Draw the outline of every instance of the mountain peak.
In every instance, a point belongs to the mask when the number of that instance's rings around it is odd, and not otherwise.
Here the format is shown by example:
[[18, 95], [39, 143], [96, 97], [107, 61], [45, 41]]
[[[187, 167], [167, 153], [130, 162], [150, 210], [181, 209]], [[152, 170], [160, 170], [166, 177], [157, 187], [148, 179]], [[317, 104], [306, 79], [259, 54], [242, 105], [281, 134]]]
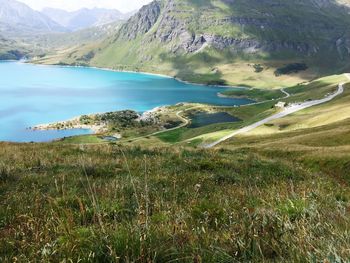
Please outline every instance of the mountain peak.
[[32, 9], [28, 6], [23, 3], [13, 0], [0, 0], [0, 28], [2, 33], [9, 35], [15, 35], [19, 33], [29, 34], [34, 33], [57, 32], [62, 32], [66, 31], [64, 27], [60, 26], [60, 25], [41, 13]]
[[160, 15], [162, 6], [160, 1], [155, 0], [147, 5], [143, 6], [140, 10], [129, 19], [126, 24], [124, 24], [120, 31], [120, 37], [131, 40], [131, 39], [135, 39], [138, 35], [142, 35], [148, 32], [154, 25], [157, 21]]
[[69, 12], [64, 10], [52, 8], [44, 8], [42, 11], [43, 13], [61, 25], [71, 30], [75, 31], [77, 30], [95, 26], [99, 26], [127, 18], [124, 14], [119, 11], [115, 9], [111, 9], [99, 8], [96, 7], [91, 9], [87, 8], [83, 8], [78, 10]]

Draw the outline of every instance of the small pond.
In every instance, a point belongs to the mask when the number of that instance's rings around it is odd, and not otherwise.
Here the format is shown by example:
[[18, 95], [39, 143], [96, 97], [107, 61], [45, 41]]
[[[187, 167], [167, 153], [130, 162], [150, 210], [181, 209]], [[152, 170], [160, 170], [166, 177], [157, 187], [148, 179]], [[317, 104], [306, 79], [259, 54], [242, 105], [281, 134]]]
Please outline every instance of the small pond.
[[236, 122], [240, 121], [240, 119], [231, 115], [226, 112], [209, 113], [207, 112], [199, 112], [192, 114], [188, 117], [191, 119], [191, 124], [188, 126], [191, 128], [197, 128], [213, 124], [222, 123], [229, 123]]

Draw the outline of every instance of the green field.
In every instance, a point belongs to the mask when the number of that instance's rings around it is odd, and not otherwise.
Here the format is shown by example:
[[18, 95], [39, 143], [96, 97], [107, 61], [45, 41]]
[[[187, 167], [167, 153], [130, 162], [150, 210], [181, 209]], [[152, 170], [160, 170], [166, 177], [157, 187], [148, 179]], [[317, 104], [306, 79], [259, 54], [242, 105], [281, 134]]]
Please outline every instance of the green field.
[[279, 90], [271, 90], [251, 89], [243, 89], [239, 91], [233, 90], [229, 90], [222, 93], [222, 95], [229, 97], [238, 98], [247, 98], [253, 100], [257, 102], [268, 100], [273, 100], [282, 98], [286, 96], [284, 93]]
[[58, 142], [56, 143], [61, 143], [61, 142], [65, 143], [78, 144], [82, 144], [107, 143], [107, 142], [96, 135], [84, 135], [80, 136], [76, 136], [70, 137], [65, 138]]
[[[303, 163], [277, 152], [278, 162], [275, 156], [257, 153], [250, 149], [208, 151], [177, 148], [129, 148], [113, 146], [80, 146], [43, 144], [0, 144], [0, 205], [0, 261], [5, 262], [28, 262], [32, 261], [55, 262], [64, 260], [68, 262], [167, 262], [171, 261], [190, 262], [218, 262], [267, 261], [292, 262], [345, 260], [350, 257], [348, 246], [350, 237], [348, 233], [350, 189], [345, 176], [336, 170], [331, 174], [304, 169]], [[340, 166], [338, 162], [329, 157], [328, 162]]]

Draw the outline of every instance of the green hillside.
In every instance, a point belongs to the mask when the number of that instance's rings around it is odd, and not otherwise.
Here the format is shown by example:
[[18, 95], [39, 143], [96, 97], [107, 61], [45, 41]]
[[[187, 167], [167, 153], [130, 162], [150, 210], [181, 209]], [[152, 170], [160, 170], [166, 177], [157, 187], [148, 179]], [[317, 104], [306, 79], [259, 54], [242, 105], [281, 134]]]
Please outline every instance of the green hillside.
[[[62, 55], [67, 56], [78, 61], [82, 56], [82, 58], [105, 39], [114, 34], [120, 27], [122, 21], [117, 21], [112, 23], [71, 32], [65, 33], [60, 32], [43, 34], [33, 34], [25, 36], [17, 35], [19, 36], [3, 37], [0, 34], [0, 60], [18, 60], [25, 56], [33, 61], [39, 61], [48, 56], [54, 57]], [[70, 51], [77, 54], [81, 53], [80, 57], [75, 54], [69, 54]]]
[[[115, 34], [93, 49], [94, 55], [86, 64], [124, 70], [137, 70], [164, 73], [190, 81], [213, 84], [237, 84], [259, 87], [270, 87], [287, 86], [317, 77], [345, 71], [348, 67], [349, 55], [350, 20], [348, 2], [331, 0], [302, 1], [270, 0], [266, 1], [250, 0], [225, 1], [221, 0], [166, 0], [155, 1], [144, 7], [124, 24]], [[79, 62], [65, 55], [41, 61], [47, 63], [62, 63], [74, 64]], [[280, 74], [275, 74], [287, 66], [302, 62], [307, 67]]]
[[349, 108], [350, 96], [350, 85], [348, 84], [343, 95], [331, 102], [304, 110], [297, 113], [278, 120], [273, 121], [248, 133], [240, 135], [222, 144], [221, 147], [229, 149], [248, 149], [277, 160], [287, 158], [293, 162], [300, 162], [306, 167], [315, 172], [322, 172], [335, 177], [340, 180], [345, 184], [349, 184], [350, 180], [349, 174], [350, 138], [349, 134], [350, 124], [350, 112]]
[[75, 47], [76, 48], [82, 49], [82, 47], [88, 44], [94, 43], [98, 43], [112, 35], [119, 29], [123, 21], [118, 21], [111, 23], [92, 27], [72, 32], [64, 33], [54, 33], [42, 35], [38, 35], [26, 38], [25, 41], [34, 45], [50, 51], [59, 50]]

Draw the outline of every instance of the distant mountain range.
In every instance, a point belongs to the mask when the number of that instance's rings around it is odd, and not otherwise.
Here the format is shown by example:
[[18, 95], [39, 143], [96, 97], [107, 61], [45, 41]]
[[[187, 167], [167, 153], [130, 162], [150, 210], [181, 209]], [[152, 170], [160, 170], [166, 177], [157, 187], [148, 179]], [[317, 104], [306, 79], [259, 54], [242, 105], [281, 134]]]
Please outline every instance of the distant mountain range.
[[20, 2], [12, 0], [0, 0], [0, 33], [4, 35], [14, 36], [23, 35], [29, 35], [35, 33], [60, 32], [64, 32], [68, 30], [63, 27], [45, 15], [37, 11], [35, 11], [26, 5]]
[[[175, 76], [190, 81], [217, 84], [235, 84], [238, 79], [245, 83], [250, 82], [244, 75], [257, 79], [271, 68], [278, 68], [290, 63], [305, 63], [309, 69], [307, 78], [343, 71], [350, 68], [350, 0], [186, 0], [159, 0], [150, 3], [142, 8], [116, 31], [114, 35], [88, 53], [93, 54], [87, 64], [102, 67], [159, 72]], [[78, 63], [78, 61], [71, 61], [68, 53], [66, 59], [62, 59], [62, 63]], [[261, 64], [261, 69], [257, 73], [255, 64]], [[248, 74], [242, 74], [243, 68]], [[241, 71], [234, 70], [241, 67]]]
[[124, 14], [116, 10], [100, 9], [83, 9], [72, 12], [68, 12], [63, 10], [46, 8], [41, 12], [32, 9], [24, 3], [14, 0], [0, 0], [0, 60], [11, 59], [20, 59], [27, 56], [40, 56], [57, 48], [65, 48], [75, 46], [81, 46], [90, 43], [96, 43], [114, 34], [122, 23], [134, 13]]
[[[82, 65], [87, 65], [117, 69], [153, 72], [175, 76], [184, 80], [209, 84], [251, 85], [256, 86], [264, 85], [264, 79], [281, 79], [280, 75], [274, 72], [284, 72], [285, 68], [290, 69], [291, 75], [299, 74], [295, 84], [321, 76], [350, 70], [350, 0], [161, 0], [156, 0], [143, 7], [126, 21], [130, 14], [124, 15], [117, 10], [95, 9], [84, 9], [72, 12], [54, 9], [45, 9], [40, 13], [14, 0], [0, 0], [0, 34], [7, 40], [11, 34], [20, 35], [24, 32], [31, 34], [36, 38], [32, 43], [43, 50], [38, 56], [38, 63]], [[74, 33], [49, 35], [48, 33], [74, 31]], [[295, 68], [296, 64], [303, 66]]]
[[8, 39], [0, 35], [0, 60], [19, 60], [26, 57], [27, 55], [32, 54], [33, 54], [33, 50], [30, 46], [19, 41], [14, 40], [12, 39]]
[[101, 9], [97, 8], [93, 9], [83, 9], [72, 12], [57, 9], [47, 8], [40, 12], [32, 9], [24, 3], [14, 0], [0, 0], [0, 32], [3, 36], [13, 38], [15, 37], [30, 36], [41, 34], [64, 32], [69, 32], [96, 26], [100, 26], [106, 24], [127, 19], [132, 14], [123, 14], [117, 10]]
[[124, 14], [117, 10], [103, 9], [99, 8], [89, 9], [84, 8], [76, 11], [70, 12], [64, 10], [51, 8], [45, 8], [41, 12], [51, 19], [62, 26], [72, 31], [80, 30], [91, 27], [99, 26], [107, 24], [120, 20], [126, 20], [132, 14]]

